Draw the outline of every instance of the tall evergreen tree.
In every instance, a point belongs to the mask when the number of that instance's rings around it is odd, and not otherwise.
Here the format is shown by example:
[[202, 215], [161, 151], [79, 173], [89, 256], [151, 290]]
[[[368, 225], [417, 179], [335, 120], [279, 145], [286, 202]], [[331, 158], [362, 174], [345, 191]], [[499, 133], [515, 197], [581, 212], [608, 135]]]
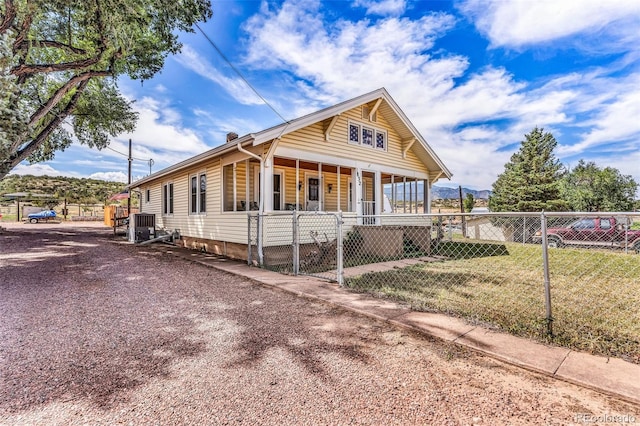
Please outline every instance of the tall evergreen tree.
[[553, 152], [558, 143], [550, 132], [544, 133], [544, 129], [535, 127], [530, 133], [526, 134], [519, 150], [513, 154], [510, 160], [505, 166], [505, 171], [499, 175], [493, 186], [492, 194], [489, 200], [489, 206], [491, 210], [496, 212], [513, 211], [528, 212], [545, 210], [546, 211], [557, 211], [566, 210], [569, 204], [560, 197], [560, 183], [564, 173], [563, 167]]

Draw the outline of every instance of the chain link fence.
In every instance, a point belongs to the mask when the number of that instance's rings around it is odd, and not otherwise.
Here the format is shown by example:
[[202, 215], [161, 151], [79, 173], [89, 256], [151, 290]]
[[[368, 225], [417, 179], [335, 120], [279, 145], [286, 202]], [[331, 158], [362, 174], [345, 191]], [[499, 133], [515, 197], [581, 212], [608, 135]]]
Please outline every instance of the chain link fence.
[[[256, 231], [262, 228], [263, 259], [254, 256], [254, 262], [271, 269], [294, 274], [309, 274], [336, 281], [350, 289], [405, 302], [415, 310], [441, 312], [460, 317], [479, 324], [576, 349], [624, 358], [640, 364], [640, 267], [640, 214], [620, 213], [534, 213], [399, 215], [363, 216], [324, 214], [299, 213], [254, 217]], [[257, 232], [253, 238], [256, 253], [260, 244]]]
[[293, 212], [287, 212], [249, 216], [249, 233], [248, 258], [250, 264], [259, 265], [267, 269], [287, 274], [316, 276], [331, 281], [340, 282], [342, 276], [338, 274], [338, 270], [342, 268], [339, 253], [342, 249], [341, 228], [341, 220], [338, 214], [318, 212]]

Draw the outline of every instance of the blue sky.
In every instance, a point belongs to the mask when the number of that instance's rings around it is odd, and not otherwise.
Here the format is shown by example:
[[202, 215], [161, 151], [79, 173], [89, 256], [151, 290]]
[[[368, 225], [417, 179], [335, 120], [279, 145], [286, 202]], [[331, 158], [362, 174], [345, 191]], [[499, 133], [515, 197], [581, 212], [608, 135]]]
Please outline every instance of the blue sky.
[[[569, 167], [582, 159], [613, 167], [640, 180], [640, 1], [567, 0], [409, 1], [398, 0], [308, 1], [227, 1], [213, 1], [214, 18], [200, 26], [230, 61], [280, 114], [288, 120], [384, 86], [454, 174], [452, 181], [440, 180], [437, 185], [489, 189], [523, 138], [535, 125], [553, 133], [559, 144], [556, 154]], [[250, 133], [281, 123], [281, 118], [260, 100], [199, 32], [180, 35], [184, 45], [182, 53], [168, 58], [161, 74], [146, 82], [119, 79], [120, 89], [134, 101], [141, 118], [134, 133], [113, 139], [110, 150], [99, 151], [76, 145], [44, 164], [19, 166], [13, 173], [63, 175], [126, 181], [127, 158], [115, 152], [127, 153], [127, 139], [133, 138], [134, 178], [149, 174], [148, 158], [154, 159], [153, 172], [223, 143], [227, 132]]]

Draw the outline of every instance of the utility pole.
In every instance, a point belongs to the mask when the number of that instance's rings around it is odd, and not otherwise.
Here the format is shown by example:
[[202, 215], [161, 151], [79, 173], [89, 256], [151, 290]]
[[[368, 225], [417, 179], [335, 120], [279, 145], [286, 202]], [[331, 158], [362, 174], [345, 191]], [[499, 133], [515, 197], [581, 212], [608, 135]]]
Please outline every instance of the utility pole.
[[[131, 185], [132, 181], [132, 141], [133, 140], [129, 139], [128, 163], [128, 185]], [[128, 193], [129, 191], [129, 195], [127, 205], [127, 217], [129, 217], [130, 219], [131, 211], [131, 198], [132, 192], [130, 188], [129, 187]]]

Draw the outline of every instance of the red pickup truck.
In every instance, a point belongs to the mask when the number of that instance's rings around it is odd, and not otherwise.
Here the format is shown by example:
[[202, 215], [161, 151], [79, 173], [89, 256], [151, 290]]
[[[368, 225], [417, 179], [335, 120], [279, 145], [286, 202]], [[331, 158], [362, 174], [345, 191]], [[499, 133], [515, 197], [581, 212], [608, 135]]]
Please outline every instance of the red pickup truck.
[[[624, 249], [626, 247], [633, 249], [636, 253], [640, 253], [640, 230], [633, 230], [629, 229], [625, 222], [620, 222], [614, 217], [595, 218], [583, 218], [565, 227], [551, 227], [547, 228], [547, 238], [549, 247], [562, 247], [566, 245], [612, 248]], [[540, 243], [542, 238], [539, 230], [534, 237], [534, 242]]]

